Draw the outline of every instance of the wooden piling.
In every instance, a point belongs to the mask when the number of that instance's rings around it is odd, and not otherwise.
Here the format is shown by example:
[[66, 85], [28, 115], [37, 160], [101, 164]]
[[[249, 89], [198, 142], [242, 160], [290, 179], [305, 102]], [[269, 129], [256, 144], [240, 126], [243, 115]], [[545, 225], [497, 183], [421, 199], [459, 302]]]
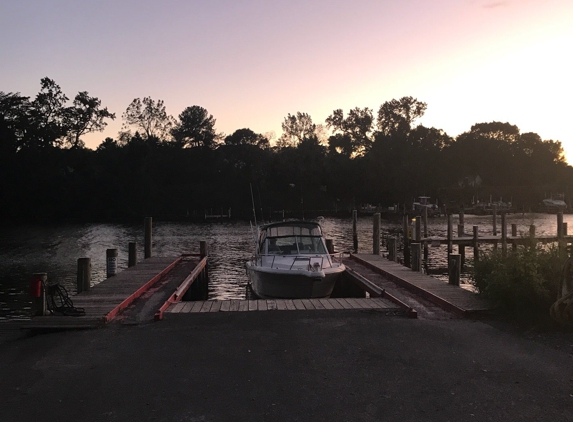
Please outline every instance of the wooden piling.
[[460, 285], [461, 265], [461, 258], [459, 254], [450, 254], [448, 260], [448, 270], [449, 284], [458, 286]]
[[[458, 249], [458, 253], [460, 254], [461, 258], [461, 264], [463, 268], [463, 266], [465, 262], [465, 246], [461, 244], [459, 244]], [[457, 229], [457, 233], [458, 237], [463, 237], [464, 235], [464, 223], [459, 223]], [[463, 216], [462, 219], [463, 221]]]
[[493, 205], [493, 215], [492, 219], [493, 225], [493, 235], [496, 236], [497, 234], [497, 205]]
[[333, 239], [325, 239], [326, 247], [329, 254], [334, 254], [334, 248]]
[[535, 225], [530, 225], [529, 233], [530, 239], [530, 245], [533, 249], [535, 247], [536, 243], [535, 235], [536, 229]]
[[352, 218], [353, 238], [353, 247], [354, 253], [358, 253], [358, 244], [357, 223], [357, 210], [353, 210], [352, 214]]
[[393, 237], [388, 239], [388, 259], [394, 262], [398, 261], [397, 260], [397, 239]]
[[[423, 222], [424, 238], [428, 238], [428, 211], [427, 207], [424, 207], [423, 218]], [[428, 249], [428, 241], [424, 242], [424, 261], [427, 266], [429, 252]]]
[[84, 291], [88, 291], [90, 289], [91, 281], [91, 258], [79, 258], [77, 262], [77, 293], [80, 293]]
[[421, 216], [416, 216], [415, 221], [415, 238], [416, 242], [419, 242], [421, 239], [421, 220], [422, 220]]
[[200, 257], [203, 258], [207, 256], [208, 256], [208, 246], [206, 241], [200, 241]]
[[117, 273], [117, 266], [118, 250], [116, 249], [107, 249], [106, 252], [106, 277], [108, 278], [116, 275]]
[[502, 234], [501, 232], [502, 246], [502, 256], [505, 257], [507, 256], [507, 230], [506, 213], [502, 211], [501, 216], [501, 226]]
[[134, 242], [130, 242], [128, 245], [128, 267], [132, 267], [136, 265], [137, 263], [137, 244]]
[[566, 242], [564, 238], [563, 221], [563, 214], [564, 213], [560, 212], [557, 215], [557, 226], [558, 246], [559, 254], [562, 258], [566, 257]]
[[411, 268], [412, 270], [417, 272], [421, 272], [421, 244], [419, 243], [412, 243], [411, 246], [411, 251], [412, 261]]
[[380, 213], [375, 213], [373, 216], [373, 254], [376, 255], [380, 255]]
[[447, 252], [449, 256], [452, 252], [452, 238], [453, 234], [452, 221], [452, 215], [448, 213], [447, 220]]
[[144, 259], [150, 258], [152, 255], [152, 217], [145, 217], [144, 224]]
[[479, 249], [478, 230], [478, 226], [474, 224], [473, 229], [473, 246], [474, 252], [473, 250], [474, 260], [474, 265], [479, 259]]
[[409, 218], [408, 214], [404, 214], [403, 224], [403, 228], [404, 234], [403, 239], [404, 266], [409, 267], [410, 267], [410, 237], [409, 222]]
[[[512, 238], [518, 237], [517, 236], [517, 224], [513, 223], [512, 222], [511, 229], [511, 234]], [[512, 240], [512, 250], [515, 251], [517, 250], [517, 244], [515, 240]]]

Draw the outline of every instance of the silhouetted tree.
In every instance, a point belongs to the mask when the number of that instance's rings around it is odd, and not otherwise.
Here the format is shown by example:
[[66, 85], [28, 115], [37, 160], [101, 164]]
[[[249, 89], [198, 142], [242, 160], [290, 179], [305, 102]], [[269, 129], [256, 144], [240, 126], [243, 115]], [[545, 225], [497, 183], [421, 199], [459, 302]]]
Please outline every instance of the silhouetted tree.
[[378, 129], [384, 136], [400, 136], [405, 137], [410, 131], [414, 121], [418, 118], [422, 117], [428, 105], [412, 97], [403, 97], [398, 100], [394, 99], [385, 103], [379, 108], [377, 124]]
[[144, 138], [155, 137], [162, 140], [167, 140], [175, 123], [173, 117], [168, 115], [163, 101], [159, 100], [155, 101], [148, 96], [143, 99], [137, 98], [132, 101], [122, 116], [124, 122], [122, 130], [130, 134], [130, 128], [133, 127], [142, 134]]
[[266, 149], [270, 147], [269, 141], [264, 135], [258, 134], [247, 128], [242, 129], [238, 129], [232, 134], [225, 137], [224, 141], [226, 145], [252, 145], [257, 146], [260, 148]]
[[58, 147], [62, 145], [64, 139], [67, 134], [67, 128], [65, 123], [66, 113], [65, 105], [69, 99], [52, 79], [46, 77], [41, 79], [41, 89], [32, 102], [28, 112], [29, 120], [29, 125], [22, 139], [22, 146], [35, 148]]
[[[371, 109], [367, 108], [361, 109], [357, 107], [349, 111], [347, 118], [341, 109], [334, 110], [332, 114], [326, 118], [327, 127], [334, 129], [335, 135], [342, 135], [332, 139], [331, 150], [340, 150], [341, 153], [353, 155], [362, 155], [370, 149], [372, 142], [371, 135], [374, 120]], [[347, 142], [350, 141], [350, 146]]]
[[65, 110], [64, 115], [64, 123], [66, 127], [68, 144], [72, 147], [83, 147], [84, 145], [80, 138], [83, 134], [102, 131], [107, 125], [106, 119], [115, 119], [115, 114], [108, 111], [107, 107], [101, 109], [101, 100], [95, 97], [90, 97], [87, 91], [82, 91], [77, 94], [73, 101], [73, 105]]
[[306, 113], [297, 112], [295, 116], [289, 113], [282, 123], [282, 127], [283, 133], [277, 142], [277, 146], [280, 148], [289, 147], [294, 147], [296, 146], [305, 139], [310, 137], [315, 134], [316, 126], [312, 121], [312, 119], [310, 115]]
[[207, 110], [199, 106], [195, 105], [185, 109], [179, 116], [179, 121], [172, 130], [171, 133], [176, 144], [181, 147], [214, 147], [218, 138], [214, 126], [216, 121], [212, 115], [208, 114]]

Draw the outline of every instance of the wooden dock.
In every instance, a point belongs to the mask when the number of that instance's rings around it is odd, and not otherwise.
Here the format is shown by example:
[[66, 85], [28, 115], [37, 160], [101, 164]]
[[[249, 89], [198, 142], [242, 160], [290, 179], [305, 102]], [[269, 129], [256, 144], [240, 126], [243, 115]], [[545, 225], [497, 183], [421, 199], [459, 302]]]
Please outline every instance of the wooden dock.
[[246, 300], [204, 301], [193, 301], [181, 302], [171, 305], [164, 313], [169, 314], [208, 313], [219, 312], [241, 312], [264, 311], [293, 311], [316, 310], [370, 310], [377, 311], [391, 315], [403, 315], [405, 310], [385, 298], [329, 298], [327, 299], [268, 299]]
[[[469, 247], [473, 246], [476, 242], [480, 244], [500, 244], [504, 242], [504, 239], [501, 235], [493, 236], [495, 235], [479, 236], [477, 239], [472, 236], [466, 235], [468, 236], [457, 236], [450, 239], [446, 237], [432, 236], [434, 237], [424, 237], [420, 239], [419, 243], [426, 244], [433, 246], [446, 245], [451, 242], [451, 244], [456, 245]], [[505, 241], [507, 244], [524, 245], [530, 245], [537, 242], [545, 244], [546, 243], [552, 243], [561, 240], [567, 243], [573, 243], [573, 236], [564, 236], [560, 240], [560, 237], [556, 235], [547, 235], [545, 236], [537, 236], [533, 239], [526, 236], [506, 236]], [[413, 244], [418, 241], [410, 240]]]
[[126, 269], [94, 286], [89, 290], [70, 297], [74, 307], [85, 309], [85, 314], [80, 316], [71, 316], [55, 315], [37, 316], [28, 321], [18, 321], [18, 326], [22, 329], [63, 329], [86, 328], [98, 328], [111, 321], [119, 313], [150, 288], [164, 275], [170, 271], [184, 257], [154, 257], [143, 260], [135, 266]]
[[465, 289], [447, 283], [430, 276], [414, 271], [409, 268], [387, 259], [379, 255], [357, 254], [352, 254], [350, 258], [356, 261], [391, 280], [439, 306], [458, 315], [466, 317], [487, 311], [491, 309], [490, 304], [476, 294]]

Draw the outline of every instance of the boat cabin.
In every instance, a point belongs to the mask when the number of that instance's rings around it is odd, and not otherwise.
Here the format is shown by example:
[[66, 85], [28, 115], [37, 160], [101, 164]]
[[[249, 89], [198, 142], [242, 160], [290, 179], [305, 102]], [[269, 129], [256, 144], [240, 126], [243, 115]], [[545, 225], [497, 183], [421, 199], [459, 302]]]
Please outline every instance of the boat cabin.
[[258, 245], [258, 253], [262, 255], [293, 255], [316, 254], [327, 254], [326, 246], [323, 239], [321, 229], [319, 223], [307, 222], [294, 222], [288, 222], [272, 223], [261, 228]]

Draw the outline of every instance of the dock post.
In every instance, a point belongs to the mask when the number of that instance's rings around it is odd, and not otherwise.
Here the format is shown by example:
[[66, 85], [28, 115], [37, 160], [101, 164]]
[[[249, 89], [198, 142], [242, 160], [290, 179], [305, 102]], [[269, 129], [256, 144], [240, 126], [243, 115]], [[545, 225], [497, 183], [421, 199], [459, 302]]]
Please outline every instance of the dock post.
[[[423, 223], [424, 237], [426, 240], [428, 237], [428, 211], [427, 207], [424, 207], [423, 219]], [[423, 259], [427, 266], [429, 252], [428, 249], [428, 244], [427, 239], [424, 243], [424, 255]]]
[[144, 224], [144, 259], [150, 258], [152, 255], [152, 217], [145, 217]]
[[333, 239], [325, 239], [326, 247], [329, 254], [331, 254], [331, 255], [335, 253], [334, 248]]
[[380, 213], [375, 213], [373, 216], [373, 254], [376, 255], [380, 255]]
[[415, 238], [416, 242], [420, 242], [421, 240], [421, 223], [422, 217], [420, 216], [416, 216], [415, 221]]
[[403, 248], [404, 260], [404, 266], [409, 267], [410, 267], [410, 240], [409, 219], [409, 215], [405, 213], [403, 222], [403, 226], [404, 236], [403, 234], [404, 242]]
[[517, 250], [517, 244], [515, 240], [515, 239], [517, 236], [517, 224], [513, 223], [512, 224], [511, 228], [512, 244], [512, 250], [515, 251]]
[[559, 256], [564, 257], [566, 256], [566, 244], [564, 240], [563, 224], [563, 214], [564, 213], [560, 212], [557, 215], [557, 229]]
[[353, 245], [354, 253], [358, 253], [358, 245], [357, 224], [357, 210], [353, 210], [352, 214], [352, 218], [353, 238]]
[[394, 262], [396, 262], [397, 258], [397, 239], [393, 237], [388, 239], [388, 259]]
[[530, 225], [529, 233], [530, 239], [530, 244], [531, 248], [534, 248], [536, 244], [535, 236], [536, 230], [535, 225]]
[[137, 244], [134, 242], [129, 242], [128, 249], [128, 267], [136, 266], [137, 262]]
[[[209, 278], [208, 265], [206, 265], [201, 273], [199, 281], [200, 281], [199, 286], [200, 291], [199, 293], [201, 300], [208, 300], [208, 284]], [[207, 259], [208, 255], [208, 245], [206, 241], [200, 241], [200, 255], [201, 259]]]
[[47, 273], [35, 273], [32, 275], [32, 279], [30, 283], [30, 295], [32, 298], [32, 310], [34, 316], [42, 316], [47, 315], [47, 308], [46, 297], [45, 284], [47, 280]]
[[[463, 266], [465, 262], [465, 246], [460, 242], [458, 246], [458, 253], [460, 254], [461, 258], [461, 264], [463, 268]], [[464, 235], [464, 223], [459, 223], [457, 229], [457, 234], [458, 238], [463, 237]]]
[[506, 213], [502, 211], [501, 216], [501, 227], [502, 233], [501, 231], [502, 249], [502, 257], [506, 258], [507, 254], [507, 230]]
[[77, 262], [77, 293], [90, 290], [91, 281], [91, 258], [79, 258]]
[[460, 285], [461, 263], [461, 258], [459, 254], [450, 254], [448, 261], [448, 268], [449, 284], [458, 286]]
[[208, 246], [206, 241], [200, 241], [200, 257], [203, 258], [207, 256], [208, 256]]
[[411, 268], [412, 270], [417, 272], [421, 272], [421, 244], [419, 243], [412, 243], [411, 246], [412, 263]]
[[116, 275], [117, 273], [117, 264], [118, 250], [116, 249], [107, 249], [106, 252], [106, 277], [108, 278]]
[[497, 205], [493, 205], [493, 235], [496, 236], [497, 234]]
[[478, 226], [474, 224], [473, 229], [473, 246], [474, 252], [473, 250], [474, 260], [474, 265], [479, 259], [479, 250], [478, 231]]
[[453, 232], [452, 221], [452, 215], [448, 213], [447, 218], [447, 252], [449, 256], [452, 252], [452, 236]]

